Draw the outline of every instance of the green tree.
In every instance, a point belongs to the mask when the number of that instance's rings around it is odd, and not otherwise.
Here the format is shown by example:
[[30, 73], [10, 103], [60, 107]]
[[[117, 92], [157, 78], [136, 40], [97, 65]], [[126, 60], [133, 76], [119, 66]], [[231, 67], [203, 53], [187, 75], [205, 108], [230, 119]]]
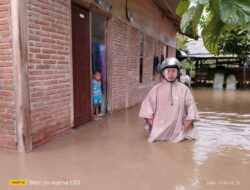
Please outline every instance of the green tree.
[[[239, 45], [247, 47], [242, 42], [245, 40], [249, 41], [250, 29], [250, 0], [181, 0], [176, 10], [176, 14], [182, 17], [180, 27], [181, 31], [187, 35], [194, 38], [198, 38], [198, 27], [201, 26], [201, 34], [206, 48], [209, 52], [214, 54], [225, 53], [232, 53], [233, 48], [229, 48], [234, 34], [242, 34], [241, 36], [245, 36], [244, 40], [240, 38], [233, 39], [240, 43], [234, 43], [235, 46]], [[233, 54], [234, 53], [238, 55], [239, 51], [234, 51], [238, 48], [234, 48]], [[192, 1], [193, 5], [190, 6]], [[239, 32], [244, 31], [243, 33]]]
[[[177, 33], [176, 44], [176, 49], [180, 50], [187, 51], [188, 38], [185, 36], [181, 34]], [[181, 68], [185, 70], [190, 70], [191, 67], [190, 64], [187, 59], [183, 59], [185, 60], [181, 61]]]
[[177, 33], [176, 44], [176, 48], [179, 50], [187, 50], [187, 48], [188, 38], [185, 36], [181, 34]]
[[242, 64], [243, 63], [244, 63], [249, 55], [250, 55], [250, 37], [247, 30], [239, 26], [240, 27], [232, 27], [234, 28], [229, 27], [225, 27], [223, 34], [220, 37], [218, 41], [218, 48], [221, 54], [236, 54], [239, 58]]

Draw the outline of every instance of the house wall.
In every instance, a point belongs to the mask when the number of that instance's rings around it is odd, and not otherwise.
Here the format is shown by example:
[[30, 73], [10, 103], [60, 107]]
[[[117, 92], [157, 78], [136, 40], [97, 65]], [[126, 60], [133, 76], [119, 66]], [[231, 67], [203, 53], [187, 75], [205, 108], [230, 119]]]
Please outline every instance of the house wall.
[[[159, 57], [163, 54], [164, 56], [164, 46], [168, 46], [168, 56], [175, 56], [176, 26], [167, 18], [162, 16], [162, 14], [153, 2], [149, 0], [128, 1], [128, 9], [133, 12], [134, 18], [133, 22], [128, 22], [125, 13], [125, 0], [117, 0], [113, 2], [112, 18], [108, 22], [108, 52], [108, 63], [109, 67], [108, 72], [108, 107], [109, 111], [115, 111], [133, 106], [141, 102], [153, 85], [160, 81], [160, 74], [153, 75], [153, 59], [155, 55]], [[139, 65], [140, 35], [144, 35], [143, 78], [142, 83], [139, 82]]]
[[[18, 13], [20, 20], [15, 25], [20, 38], [20, 51], [12, 50], [11, 22], [11, 18], [10, 0], [0, 0], [0, 93], [1, 97], [0, 102], [0, 148], [12, 150], [17, 150], [17, 142], [23, 143], [21, 139], [26, 140], [23, 144], [31, 142], [31, 149], [47, 142], [62, 134], [66, 134], [73, 125], [73, 94], [71, 36], [71, 0], [39, 0], [35, 1], [31, 0], [22, 1], [21, 5], [25, 7], [20, 8], [22, 13]], [[155, 55], [159, 56], [164, 53], [164, 46], [169, 45], [168, 54], [174, 57], [174, 53], [176, 28], [168, 18], [162, 16], [162, 14], [151, 0], [139, 0], [135, 1], [129, 0], [128, 8], [133, 12], [134, 17], [134, 21], [130, 23], [126, 20], [125, 13], [125, 0], [117, 0], [113, 2], [112, 17], [108, 20], [107, 35], [108, 99], [108, 111], [114, 111], [130, 107], [140, 103], [152, 86], [160, 80], [159, 74], [153, 75], [153, 58]], [[140, 35], [144, 35], [143, 79], [142, 83], [139, 83], [139, 63]], [[73, 0], [87, 8], [92, 9], [85, 0]], [[19, 76], [24, 76], [21, 83], [18, 83]], [[27, 140], [26, 136], [22, 136], [24, 131], [28, 138], [30, 134], [31, 140]], [[18, 88], [25, 86], [26, 93]], [[19, 38], [15, 38], [15, 43], [18, 43]], [[14, 64], [13, 57], [18, 61]], [[20, 95], [24, 96], [21, 98], [14, 97]], [[15, 0], [15, 6], [20, 1]], [[26, 106], [23, 112], [22, 105]], [[22, 119], [28, 120], [22, 123]], [[26, 15], [23, 19], [20, 16]], [[14, 120], [18, 117], [18, 121]]]
[[112, 12], [113, 18], [116, 18], [125, 21], [130, 25], [147, 34], [163, 42], [167, 45], [173, 47], [175, 47], [176, 43], [176, 37], [177, 27], [172, 23], [170, 19], [165, 16], [164, 15], [155, 4], [152, 0], [127, 0], [127, 7], [133, 14], [133, 22], [129, 23], [127, 21], [125, 9], [126, 4], [126, 0], [116, 0], [114, 1], [113, 2], [113, 7]]
[[172, 47], [169, 47], [168, 50], [168, 56], [171, 57], [175, 57], [176, 55], [176, 49]]
[[17, 150], [16, 142], [15, 121], [15, 112], [14, 89], [14, 68], [12, 56], [11, 33], [11, 15], [10, 0], [1, 0], [0, 3], [0, 148], [12, 150]]
[[72, 102], [72, 73], [71, 50], [71, 32], [71, 17], [70, 13], [71, 7], [71, 0], [57, 0], [53, 1], [43, 0], [27, 0], [28, 50], [29, 77], [30, 95], [31, 130], [31, 132], [33, 147], [36, 147], [52, 139], [57, 136], [66, 132], [73, 126], [72, 115], [72, 111], [73, 107]]

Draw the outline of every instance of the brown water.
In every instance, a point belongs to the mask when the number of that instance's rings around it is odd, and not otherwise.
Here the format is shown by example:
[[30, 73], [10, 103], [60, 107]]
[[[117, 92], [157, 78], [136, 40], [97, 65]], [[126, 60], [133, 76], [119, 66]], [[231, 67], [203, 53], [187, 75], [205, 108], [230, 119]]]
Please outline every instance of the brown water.
[[201, 120], [196, 124], [199, 128], [200, 136], [200, 140], [195, 143], [194, 150], [194, 159], [197, 163], [201, 163], [205, 161], [208, 157], [208, 155], [214, 152], [217, 154], [226, 155], [233, 149], [237, 149], [239, 151], [246, 151], [245, 156], [240, 156], [239, 161], [246, 164], [250, 164], [250, 155], [248, 151], [250, 150], [250, 91], [236, 91], [216, 90], [200, 89], [198, 90], [194, 90], [193, 93], [198, 104]]
[[108, 190], [166, 190], [207, 190], [216, 189], [220, 190], [229, 189], [250, 190], [250, 91], [224, 91], [208, 89], [194, 89], [193, 93], [198, 104], [201, 119], [197, 124], [200, 135], [199, 141], [187, 141], [175, 144], [161, 142], [147, 143], [147, 135], [142, 126], [142, 121], [137, 117], [139, 106], [123, 111], [115, 113], [96, 122], [91, 122], [83, 127], [79, 128], [72, 133], [64, 136], [28, 154], [13, 153], [0, 151], [0, 189], [13, 189], [8, 184], [8, 179], [28, 179], [28, 186], [14, 188], [16, 189], [36, 189]]

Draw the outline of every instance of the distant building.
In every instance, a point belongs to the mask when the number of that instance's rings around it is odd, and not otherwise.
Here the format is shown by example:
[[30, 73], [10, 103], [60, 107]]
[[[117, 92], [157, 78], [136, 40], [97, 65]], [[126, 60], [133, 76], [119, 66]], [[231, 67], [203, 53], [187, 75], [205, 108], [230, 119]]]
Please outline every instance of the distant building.
[[[188, 57], [191, 64], [192, 70], [195, 70], [194, 83], [196, 85], [200, 84], [203, 85], [209, 85], [212, 86], [212, 83], [208, 84], [207, 81], [212, 81], [213, 83], [215, 73], [223, 73], [225, 76], [225, 78], [233, 74], [237, 80], [238, 87], [245, 87], [250, 81], [250, 72], [249, 68], [245, 68], [243, 64], [239, 60], [239, 58], [235, 55], [226, 55], [222, 54], [218, 55], [214, 55], [208, 52], [207, 48], [206, 50], [202, 37], [201, 39], [195, 40], [189, 39], [187, 46], [187, 51], [185, 52], [181, 50], [177, 51], [177, 56], [182, 60]], [[246, 64], [249, 65], [249, 59]]]

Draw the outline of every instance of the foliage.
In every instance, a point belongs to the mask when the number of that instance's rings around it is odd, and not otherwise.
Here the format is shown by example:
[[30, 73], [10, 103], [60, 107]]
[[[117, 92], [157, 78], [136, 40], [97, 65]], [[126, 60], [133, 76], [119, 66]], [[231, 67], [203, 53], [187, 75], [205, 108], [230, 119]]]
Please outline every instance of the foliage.
[[[186, 51], [187, 49], [188, 38], [185, 36], [181, 34], [177, 33], [176, 44], [176, 49]], [[191, 67], [189, 62], [185, 59], [182, 61], [181, 62], [181, 68], [185, 70], [190, 70]]]
[[[177, 15], [182, 17], [180, 28], [182, 32], [197, 39], [197, 30], [199, 23], [202, 30], [201, 36], [203, 37], [205, 46], [209, 52], [214, 54], [225, 53], [234, 53], [242, 57], [246, 56], [245, 52], [242, 55], [240, 49], [249, 48], [249, 44], [244, 44], [244, 39], [247, 43], [249, 42], [250, 26], [250, 0], [189, 0], [188, 2], [185, 0], [181, 0], [176, 12]], [[188, 3], [196, 3], [194, 5], [187, 7]], [[237, 48], [238, 44], [241, 48]], [[239, 37], [239, 31], [241, 35]], [[231, 47], [233, 43], [234, 47]], [[232, 36], [236, 35], [236, 37]]]
[[179, 50], [187, 50], [187, 48], [188, 38], [185, 36], [181, 34], [177, 33], [176, 44], [176, 48]]
[[181, 68], [185, 70], [188, 70], [188, 72], [191, 68], [191, 66], [189, 62], [185, 59], [186, 60], [181, 61]]
[[180, 25], [181, 31], [186, 34], [190, 36], [193, 36], [194, 38], [198, 38], [198, 32], [197, 28], [198, 26], [199, 20], [203, 11], [204, 6], [199, 4], [195, 7], [196, 6], [193, 6], [186, 11], [183, 15]]
[[234, 54], [238, 55], [238, 56], [242, 62], [245, 62], [247, 57], [250, 55], [250, 35], [247, 34], [247, 29], [240, 27], [233, 28], [229, 27], [225, 27], [224, 31], [225, 31], [221, 36], [218, 42], [219, 49], [221, 50], [221, 53], [226, 54]]
[[191, 3], [187, 0], [182, 0], [178, 5], [176, 9], [176, 14], [181, 16], [185, 13], [188, 8], [190, 4]]

